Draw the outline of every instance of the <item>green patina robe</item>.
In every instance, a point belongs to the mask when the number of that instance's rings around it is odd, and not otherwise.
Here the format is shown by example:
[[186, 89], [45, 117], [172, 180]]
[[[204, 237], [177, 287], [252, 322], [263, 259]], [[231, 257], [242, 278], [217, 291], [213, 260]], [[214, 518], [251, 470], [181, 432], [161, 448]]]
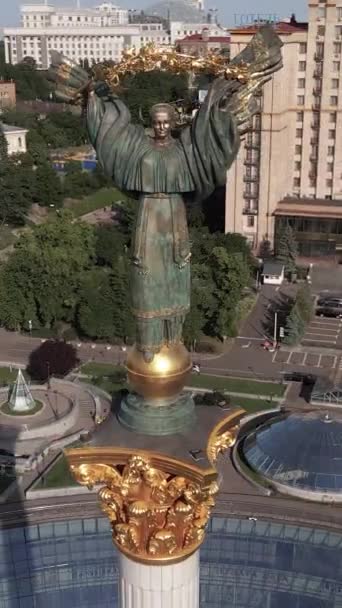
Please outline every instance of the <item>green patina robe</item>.
[[95, 95], [90, 96], [87, 115], [88, 130], [100, 164], [107, 175], [111, 176], [116, 187], [121, 190], [139, 195], [139, 208], [132, 253], [131, 298], [133, 313], [137, 321], [137, 346], [143, 350], [158, 351], [163, 343], [180, 340], [185, 316], [190, 307], [190, 248], [183, 195], [187, 193], [196, 193], [198, 200], [206, 197], [218, 186], [225, 184], [227, 170], [236, 156], [239, 146], [239, 139], [234, 118], [219, 107], [220, 89], [224, 92], [224, 82], [216, 81], [190, 127], [183, 130], [179, 139], [173, 140], [167, 145], [159, 146], [145, 132], [144, 127], [132, 124], [130, 114], [124, 103], [114, 95], [104, 101]]

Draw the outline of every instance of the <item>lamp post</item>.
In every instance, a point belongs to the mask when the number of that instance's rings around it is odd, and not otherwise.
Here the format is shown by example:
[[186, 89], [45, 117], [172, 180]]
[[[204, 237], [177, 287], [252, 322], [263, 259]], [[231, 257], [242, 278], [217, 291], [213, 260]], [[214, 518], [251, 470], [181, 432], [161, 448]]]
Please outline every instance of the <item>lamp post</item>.
[[47, 369], [47, 387], [50, 391], [51, 386], [50, 379], [50, 362], [48, 361], [46, 361]]

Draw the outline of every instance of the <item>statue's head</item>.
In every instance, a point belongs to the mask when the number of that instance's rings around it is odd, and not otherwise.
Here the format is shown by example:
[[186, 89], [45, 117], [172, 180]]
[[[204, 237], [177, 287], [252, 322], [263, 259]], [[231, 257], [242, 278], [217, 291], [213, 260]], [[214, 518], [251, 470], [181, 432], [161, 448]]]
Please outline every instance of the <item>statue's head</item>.
[[175, 123], [175, 111], [172, 105], [165, 103], [160, 103], [153, 106], [151, 110], [151, 117], [152, 125], [154, 132], [156, 140], [163, 141], [169, 138], [172, 129]]

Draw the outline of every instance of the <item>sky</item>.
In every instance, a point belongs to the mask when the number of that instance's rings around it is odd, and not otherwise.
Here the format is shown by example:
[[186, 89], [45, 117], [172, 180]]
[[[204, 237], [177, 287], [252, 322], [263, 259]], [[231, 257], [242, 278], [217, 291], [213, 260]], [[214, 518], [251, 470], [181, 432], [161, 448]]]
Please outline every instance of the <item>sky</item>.
[[[302, 20], [306, 18], [307, 14], [307, 0], [205, 0], [205, 4], [206, 8], [217, 8], [219, 12], [219, 20], [221, 24], [226, 26], [239, 25], [243, 22], [241, 16], [256, 14], [275, 15], [279, 19], [295, 13], [298, 20]], [[42, 0], [25, 0], [0, 0], [0, 28], [11, 26], [19, 25], [19, 6], [24, 3], [43, 3]], [[113, 4], [117, 4], [128, 8], [142, 9], [150, 4], [155, 3], [150, 0], [112, 0]], [[76, 6], [76, 0], [49, 0], [51, 4], [59, 7], [66, 6]], [[104, 0], [81, 0], [81, 6], [90, 7], [101, 3]]]

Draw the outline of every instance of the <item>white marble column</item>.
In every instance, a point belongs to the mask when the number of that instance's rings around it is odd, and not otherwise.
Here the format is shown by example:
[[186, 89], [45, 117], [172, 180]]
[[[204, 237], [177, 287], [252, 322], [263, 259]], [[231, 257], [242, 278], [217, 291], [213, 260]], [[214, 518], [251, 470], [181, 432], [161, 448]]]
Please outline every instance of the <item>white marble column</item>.
[[133, 561], [124, 555], [120, 553], [119, 585], [120, 608], [199, 608], [199, 549], [194, 554], [179, 563], [171, 565], [148, 565]]

